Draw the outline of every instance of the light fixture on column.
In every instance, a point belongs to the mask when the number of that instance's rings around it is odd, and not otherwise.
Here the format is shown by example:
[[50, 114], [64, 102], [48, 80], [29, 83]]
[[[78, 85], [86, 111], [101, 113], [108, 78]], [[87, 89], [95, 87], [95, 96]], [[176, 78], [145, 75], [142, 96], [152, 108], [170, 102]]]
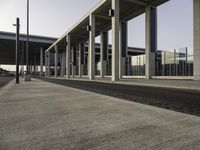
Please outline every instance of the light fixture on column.
[[114, 17], [114, 9], [109, 9], [109, 17]]
[[87, 25], [87, 31], [91, 31], [91, 26], [89, 25]]

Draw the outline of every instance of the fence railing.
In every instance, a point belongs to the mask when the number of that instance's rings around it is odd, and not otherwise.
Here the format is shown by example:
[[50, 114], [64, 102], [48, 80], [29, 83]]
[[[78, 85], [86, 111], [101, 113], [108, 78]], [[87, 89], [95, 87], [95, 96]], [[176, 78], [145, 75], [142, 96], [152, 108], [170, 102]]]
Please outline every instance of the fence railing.
[[[190, 49], [186, 48], [176, 49], [172, 50], [158, 51], [155, 53], [155, 75], [158, 76], [192, 76], [193, 74], [193, 51]], [[145, 74], [146, 55], [144, 53], [143, 55], [139, 55], [135, 56], [127, 57], [126, 62], [126, 71], [125, 75], [130, 76], [144, 76]]]

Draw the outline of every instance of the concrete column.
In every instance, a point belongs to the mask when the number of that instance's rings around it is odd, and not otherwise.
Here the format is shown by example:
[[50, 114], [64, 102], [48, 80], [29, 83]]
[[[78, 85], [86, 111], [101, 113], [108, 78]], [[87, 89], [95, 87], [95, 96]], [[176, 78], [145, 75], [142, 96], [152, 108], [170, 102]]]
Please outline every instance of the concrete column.
[[47, 59], [47, 63], [48, 67], [47, 72], [47, 77], [50, 77], [50, 64], [51, 66], [50, 61], [50, 51], [48, 51], [47, 56], [48, 56]]
[[194, 19], [193, 19], [194, 21], [193, 26], [194, 24], [194, 47], [193, 45], [194, 49], [194, 65], [193, 69], [194, 73], [193, 72], [194, 78], [194, 80], [200, 80], [200, 0], [193, 0], [193, 7], [194, 15]]
[[95, 16], [94, 14], [90, 14], [89, 19], [90, 30], [89, 33], [89, 42], [88, 49], [89, 47], [88, 52], [89, 63], [88, 67], [89, 65], [88, 71], [89, 79], [91, 80], [95, 78]]
[[157, 50], [157, 10], [156, 8], [148, 7], [146, 9], [146, 17], [145, 24], [146, 28], [145, 49], [146, 58], [145, 73], [146, 79], [150, 79], [151, 77], [155, 75], [155, 53]]
[[112, 18], [112, 81], [115, 81], [119, 80], [119, 0], [112, 0], [112, 9], [114, 12], [114, 16]]
[[55, 64], [54, 62], [55, 68], [54, 67], [55, 77], [59, 76], [58, 75], [57, 72], [58, 74], [57, 66], [58, 68], [58, 47], [59, 46], [55, 45], [55, 51], [54, 55], [55, 59], [54, 57]]
[[106, 75], [107, 71], [107, 67], [108, 55], [108, 32], [101, 32], [100, 35], [100, 41], [101, 39], [100, 43], [101, 41], [100, 50], [100, 56], [101, 66], [101, 70], [100, 74], [101, 78], [105, 77], [103, 76]]
[[64, 52], [62, 52], [61, 57], [61, 75], [63, 78], [65, 73], [63, 72], [65, 72], [66, 64], [66, 53]]
[[36, 56], [34, 56], [34, 60], [33, 69], [33, 73], [36, 74]]
[[66, 37], [66, 44], [67, 42], [66, 47], [66, 78], [70, 78], [70, 59], [71, 61], [70, 55], [71, 51], [70, 53], [71, 49], [71, 43], [70, 36], [69, 33]]
[[60, 65], [61, 73], [60, 71], [60, 76], [63, 77], [64, 75], [64, 71], [63, 64], [64, 66], [63, 61], [63, 52], [61, 52], [60, 57], [60, 63], [61, 61]]
[[40, 73], [38, 71], [38, 65], [36, 65], [36, 73]]
[[77, 58], [77, 51], [76, 47], [73, 47], [72, 54], [72, 77], [75, 77], [75, 70], [76, 72], [75, 68], [76, 70]]
[[63, 78], [66, 74], [66, 52], [64, 50], [63, 55]]
[[84, 43], [80, 43], [79, 46], [79, 77], [82, 77], [83, 73], [83, 69], [85, 62], [85, 53], [84, 55], [85, 52], [84, 47], [85, 49]]
[[128, 41], [128, 35], [127, 22], [122, 22], [120, 23], [119, 36], [120, 36], [119, 45], [120, 49], [119, 54], [119, 78], [121, 79], [124, 74], [125, 76], [126, 64], [127, 48], [128, 48], [127, 43], [128, 43], [127, 39]]
[[42, 76], [43, 72], [43, 48], [40, 48], [40, 76]]
[[47, 53], [45, 51], [45, 77], [47, 77]]
[[29, 71], [31, 75], [32, 73], [32, 65], [29, 65]]

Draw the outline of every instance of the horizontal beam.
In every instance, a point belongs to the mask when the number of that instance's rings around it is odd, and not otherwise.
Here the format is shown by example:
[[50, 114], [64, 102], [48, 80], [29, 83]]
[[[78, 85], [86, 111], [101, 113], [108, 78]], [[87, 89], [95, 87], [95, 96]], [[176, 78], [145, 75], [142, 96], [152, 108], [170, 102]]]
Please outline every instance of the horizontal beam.
[[99, 18], [107, 20], [111, 20], [111, 17], [107, 16], [99, 15], [100, 14], [95, 14], [96, 17]]
[[146, 6], [149, 4], [145, 2], [140, 0], [126, 0], [127, 2], [131, 2], [132, 3], [141, 5]]
[[89, 32], [88, 34], [71, 34], [71, 37], [83, 37], [84, 38], [89, 36]]

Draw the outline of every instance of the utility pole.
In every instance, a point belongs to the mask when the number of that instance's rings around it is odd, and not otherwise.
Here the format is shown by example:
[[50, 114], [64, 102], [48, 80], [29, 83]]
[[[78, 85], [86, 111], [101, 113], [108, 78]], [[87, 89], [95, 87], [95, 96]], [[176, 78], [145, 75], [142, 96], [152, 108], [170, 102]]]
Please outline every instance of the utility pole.
[[13, 25], [16, 26], [16, 53], [15, 57], [16, 65], [16, 84], [19, 84], [19, 57], [18, 56], [19, 52], [18, 54], [19, 46], [19, 32], [20, 22], [19, 18], [16, 18], [16, 24]]
[[26, 48], [26, 70], [25, 81], [31, 81], [30, 71], [29, 60], [29, 0], [27, 0], [27, 33]]

